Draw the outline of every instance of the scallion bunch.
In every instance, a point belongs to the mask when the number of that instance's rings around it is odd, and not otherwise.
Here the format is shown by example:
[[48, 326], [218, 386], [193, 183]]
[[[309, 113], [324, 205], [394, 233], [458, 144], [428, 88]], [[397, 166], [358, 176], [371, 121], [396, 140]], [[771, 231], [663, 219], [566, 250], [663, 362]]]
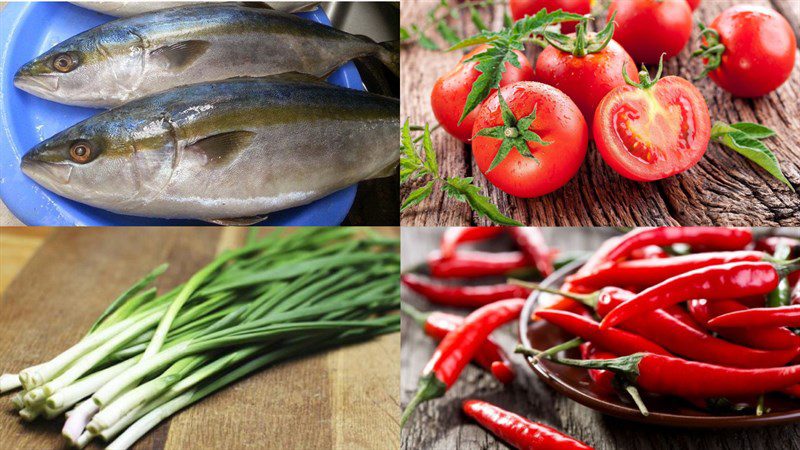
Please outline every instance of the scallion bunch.
[[357, 237], [353, 228], [303, 228], [287, 234], [277, 230], [263, 239], [249, 238], [245, 246], [224, 252], [182, 284], [161, 295], [149, 285], [168, 268], [165, 264], [155, 269], [116, 299], [76, 344], [50, 360], [12, 374], [0, 375], [0, 392], [22, 389], [11, 398], [23, 419], [67, 417], [62, 433], [70, 444], [80, 449], [96, 437], [110, 443], [108, 449], [126, 449], [167, 417], [268, 364], [399, 330], [399, 315], [389, 313], [399, 307], [399, 241], [375, 235]]

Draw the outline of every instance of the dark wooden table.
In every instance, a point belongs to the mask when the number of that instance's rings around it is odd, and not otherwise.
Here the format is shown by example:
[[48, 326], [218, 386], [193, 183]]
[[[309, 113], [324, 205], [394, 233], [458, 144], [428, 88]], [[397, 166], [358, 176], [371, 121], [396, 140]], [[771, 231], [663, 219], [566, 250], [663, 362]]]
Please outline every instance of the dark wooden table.
[[[476, 183], [506, 215], [528, 224], [548, 226], [737, 225], [800, 226], [800, 197], [760, 168], [731, 150], [712, 143], [701, 162], [686, 172], [657, 182], [639, 183], [624, 179], [604, 163], [592, 142], [589, 147], [586, 159], [578, 174], [562, 188], [551, 194], [535, 199], [515, 198], [493, 187], [479, 171], [468, 147], [440, 130], [434, 133], [433, 142], [443, 173], [447, 176], [474, 176]], [[786, 176], [796, 189], [800, 188], [800, 58], [797, 57], [791, 79], [776, 91], [760, 99], [736, 99], [706, 78], [696, 84], [707, 101], [712, 121], [736, 122], [747, 121], [761, 123], [777, 131], [778, 137], [768, 140], [767, 144], [775, 153]], [[402, 48], [401, 99], [401, 117], [415, 124], [436, 123], [429, 104], [430, 92], [437, 77], [452, 68], [461, 56], [459, 52], [434, 52], [415, 45]], [[490, 224], [486, 218], [476, 216], [465, 204], [449, 198], [438, 188], [431, 197], [401, 215], [401, 224], [412, 226], [458, 225], [462, 226]], [[681, 54], [665, 63], [665, 73], [690, 78], [699, 71], [699, 62], [689, 60], [690, 51], [696, 47], [698, 34], [695, 28], [690, 42]], [[422, 24], [426, 13], [438, 2], [431, 0], [405, 0], [402, 7], [401, 25]], [[800, 2], [796, 0], [753, 0], [746, 3], [770, 5], [787, 18], [798, 35], [800, 28]], [[709, 24], [722, 10], [740, 1], [722, 0], [704, 0], [694, 15], [695, 19]], [[484, 12], [485, 23], [493, 29], [501, 28], [504, 4]], [[418, 181], [402, 186], [401, 195], [405, 197], [424, 182]], [[475, 32], [467, 13], [462, 24], [468, 35]], [[529, 49], [531, 60], [539, 50]]]
[[[602, 415], [555, 392], [538, 379], [520, 356], [511, 354], [517, 375], [513, 385], [503, 386], [483, 370], [470, 365], [444, 397], [421, 405], [402, 431], [400, 444], [404, 450], [427, 449], [503, 449], [507, 447], [461, 414], [460, 405], [464, 399], [473, 398], [486, 400], [506, 409], [552, 426], [586, 442], [600, 450], [634, 449], [645, 450], [701, 449], [705, 450], [800, 449], [800, 424], [783, 426], [745, 429], [719, 429], [695, 430], [642, 425]], [[401, 405], [405, 406], [415, 391], [420, 372], [435, 348], [434, 344], [413, 322], [403, 317], [401, 348]], [[422, 262], [429, 251], [437, 246], [442, 230], [434, 228], [423, 229], [403, 228], [402, 262], [404, 270]], [[611, 229], [594, 228], [577, 230], [563, 229], [545, 229], [545, 234], [552, 245], [563, 250], [589, 250], [615, 232]], [[493, 335], [510, 352], [516, 341], [516, 322]], [[405, 289], [402, 294], [403, 300], [421, 309], [439, 309]], [[467, 311], [450, 308], [449, 312], [465, 315]]]

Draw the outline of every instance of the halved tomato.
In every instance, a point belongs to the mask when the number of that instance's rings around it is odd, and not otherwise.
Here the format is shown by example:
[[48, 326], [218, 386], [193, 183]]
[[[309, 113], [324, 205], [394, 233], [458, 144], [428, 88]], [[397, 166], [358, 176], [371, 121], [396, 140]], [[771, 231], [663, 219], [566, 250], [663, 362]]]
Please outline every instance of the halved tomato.
[[615, 88], [601, 101], [595, 113], [593, 128], [595, 142], [604, 160], [623, 177], [638, 181], [654, 181], [680, 173], [694, 166], [704, 155], [710, 139], [710, 119], [707, 104], [698, 89], [685, 79], [673, 75], [659, 79], [662, 70], [660, 65], [655, 80], [651, 80], [647, 71], [640, 72], [640, 83], [634, 83], [625, 74], [627, 85]]

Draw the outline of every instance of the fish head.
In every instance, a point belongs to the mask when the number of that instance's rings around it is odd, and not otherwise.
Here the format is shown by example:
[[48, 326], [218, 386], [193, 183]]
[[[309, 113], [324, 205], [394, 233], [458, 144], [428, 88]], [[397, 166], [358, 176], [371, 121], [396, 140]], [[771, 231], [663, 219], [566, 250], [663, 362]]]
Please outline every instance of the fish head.
[[140, 70], [143, 50], [138, 38], [132, 33], [102, 33], [91, 31], [74, 37], [62, 42], [23, 65], [14, 75], [14, 85], [18, 88], [41, 98], [71, 105], [86, 106], [109, 106], [109, 98], [127, 94], [137, 86], [129, 86], [135, 72]]
[[76, 201], [116, 212], [130, 211], [160, 189], [170, 177], [172, 169], [173, 142], [168, 133], [161, 132], [146, 136], [138, 136], [130, 131], [135, 126], [112, 110], [98, 115], [57, 134], [33, 147], [21, 160], [21, 170], [40, 185], [55, 193]]

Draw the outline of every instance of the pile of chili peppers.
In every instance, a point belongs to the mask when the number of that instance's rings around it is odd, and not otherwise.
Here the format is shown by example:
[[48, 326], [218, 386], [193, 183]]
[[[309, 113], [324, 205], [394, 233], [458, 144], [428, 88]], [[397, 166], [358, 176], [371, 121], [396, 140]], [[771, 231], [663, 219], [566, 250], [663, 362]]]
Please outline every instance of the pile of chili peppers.
[[[439, 312], [422, 312], [405, 303], [401, 304], [403, 312], [420, 326], [429, 337], [441, 342], [423, 371], [417, 393], [404, 410], [401, 425], [405, 423], [420, 403], [442, 396], [457, 380], [470, 360], [491, 373], [504, 384], [512, 383], [514, 376], [513, 367], [499, 345], [490, 337], [493, 331], [504, 324], [517, 319], [531, 290], [525, 287], [506, 283], [483, 285], [456, 285], [450, 280], [446, 283], [440, 279], [469, 279], [534, 273], [537, 277], [545, 277], [553, 272], [555, 267], [564, 264], [570, 260], [555, 261], [556, 252], [549, 248], [539, 230], [534, 228], [477, 227], [473, 228], [449, 228], [444, 233], [439, 251], [429, 255], [427, 266], [430, 278], [414, 273], [405, 273], [401, 279], [406, 287], [438, 305], [476, 309], [466, 317]], [[557, 448], [590, 449], [587, 445], [542, 424], [531, 421], [483, 401], [467, 400], [463, 405], [464, 413], [508, 443], [518, 448]], [[460, 244], [494, 239], [504, 234], [510, 235], [517, 251], [494, 253], [459, 250]]]
[[[619, 392], [622, 397], [631, 396], [644, 415], [648, 413], [638, 391], [681, 397], [694, 405], [726, 404], [747, 405], [743, 410], [764, 414], [764, 394], [775, 393], [797, 397], [800, 393], [800, 288], [800, 239], [787, 237], [754, 238], [750, 230], [739, 228], [698, 227], [664, 228], [637, 229], [604, 243], [581, 269], [567, 278], [561, 289], [555, 290], [524, 282], [510, 283], [551, 293], [558, 297], [558, 302], [536, 312], [535, 319], [547, 321], [577, 338], [554, 349], [542, 351], [518, 347], [517, 352], [532, 358], [546, 358], [559, 363], [588, 369], [597, 392]], [[559, 356], [559, 350], [581, 346], [581, 359]]]
[[[420, 403], [443, 396], [471, 360], [504, 383], [513, 382], [513, 367], [502, 350], [490, 336], [495, 329], [517, 318], [531, 290], [539, 290], [553, 294], [539, 304], [534, 320], [545, 320], [576, 338], [544, 351], [518, 346], [516, 351], [530, 358], [545, 358], [558, 363], [586, 368], [597, 393], [630, 398], [645, 415], [649, 413], [639, 391], [679, 397], [702, 409], [736, 404], [736, 410], [763, 414], [765, 393], [800, 397], [800, 238], [780, 236], [755, 238], [749, 229], [709, 227], [641, 228], [605, 241], [559, 289], [549, 289], [530, 282], [512, 279], [525, 271], [546, 277], [558, 266], [555, 255], [536, 228], [448, 228], [443, 237], [440, 250], [428, 257], [428, 277], [413, 273], [403, 274], [402, 283], [434, 304], [477, 309], [464, 318], [440, 312], [423, 313], [405, 305], [402, 309], [433, 338], [441, 341], [422, 374], [418, 391], [403, 413], [403, 425]], [[463, 412], [512, 446], [519, 448], [592, 448], [549, 427], [478, 400], [464, 401]], [[503, 234], [511, 235], [518, 251], [491, 253], [459, 250], [460, 244], [494, 239]], [[509, 276], [505, 283], [476, 286], [455, 285], [449, 280], [487, 276]], [[565, 357], [561, 351], [580, 346], [580, 359]]]

